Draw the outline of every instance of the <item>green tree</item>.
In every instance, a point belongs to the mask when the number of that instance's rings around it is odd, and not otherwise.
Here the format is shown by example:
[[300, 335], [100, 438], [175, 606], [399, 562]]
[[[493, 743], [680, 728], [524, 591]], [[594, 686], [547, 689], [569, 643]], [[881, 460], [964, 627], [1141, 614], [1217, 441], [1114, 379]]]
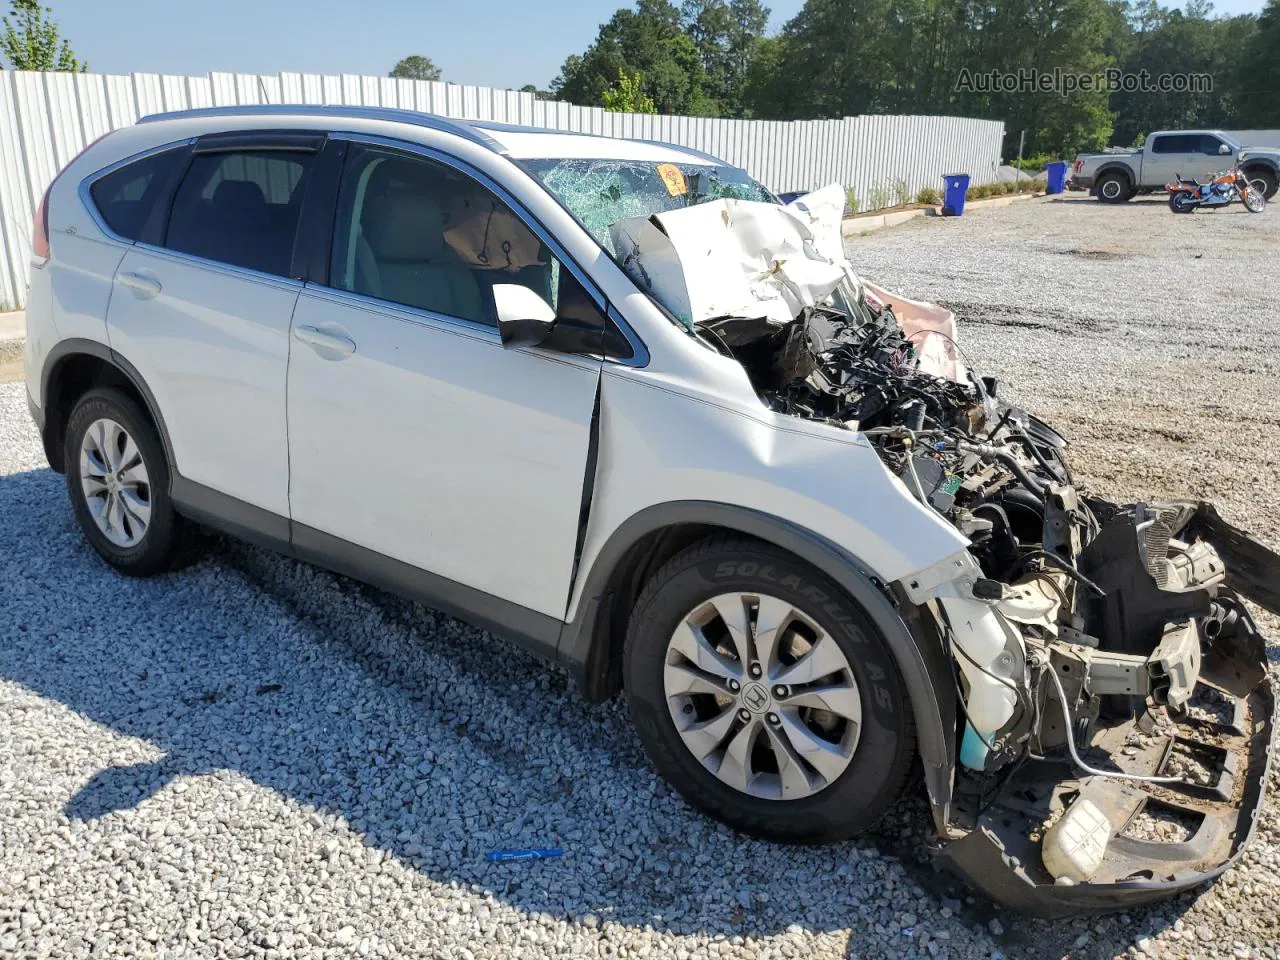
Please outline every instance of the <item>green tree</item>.
[[617, 83], [603, 92], [602, 105], [606, 111], [637, 113], [657, 113], [653, 99], [643, 92], [642, 76], [638, 73], [629, 75], [620, 72]]
[[12, 0], [9, 14], [0, 19], [0, 54], [13, 70], [84, 72], [89, 66], [76, 58], [67, 40], [61, 37], [58, 25], [50, 16], [52, 11], [37, 0]]
[[704, 76], [697, 47], [684, 30], [679, 10], [667, 0], [637, 0], [635, 9], [620, 9], [600, 28], [596, 41], [580, 56], [574, 55], [567, 58], [551, 89], [558, 98], [582, 105], [602, 105], [605, 91], [614, 87], [620, 74], [640, 74], [644, 94], [653, 99], [657, 112], [702, 115], [716, 113], [717, 105], [703, 88]]
[[554, 96], [550, 91], [539, 89], [535, 84], [526, 84], [519, 89], [519, 92], [531, 93], [539, 100], [553, 100]]
[[757, 0], [685, 0], [681, 10], [685, 31], [697, 49], [704, 76], [704, 88], [708, 97], [716, 101], [722, 115], [740, 117], [746, 115], [745, 89], [750, 65], [758, 41], [763, 37], [770, 10]]
[[1280, 88], [1280, 0], [1270, 0], [1257, 22], [1254, 34], [1240, 52], [1239, 69], [1235, 85], [1238, 97], [1240, 125], [1245, 128], [1266, 128], [1280, 126], [1280, 102], [1277, 98], [1277, 92]]
[[442, 77], [439, 69], [430, 58], [423, 55], [412, 55], [404, 58], [397, 63], [389, 73], [390, 77], [432, 81], [439, 81]]

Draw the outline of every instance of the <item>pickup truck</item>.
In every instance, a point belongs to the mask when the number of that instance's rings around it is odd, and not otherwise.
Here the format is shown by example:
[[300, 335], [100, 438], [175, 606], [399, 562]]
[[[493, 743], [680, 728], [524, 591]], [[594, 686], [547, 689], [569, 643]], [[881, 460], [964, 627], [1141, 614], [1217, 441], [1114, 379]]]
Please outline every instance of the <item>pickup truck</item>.
[[1180, 177], [1200, 177], [1235, 166], [1238, 162], [1253, 187], [1270, 199], [1276, 194], [1280, 177], [1280, 149], [1244, 147], [1233, 137], [1222, 131], [1159, 131], [1148, 136], [1142, 148], [1128, 153], [1082, 154], [1075, 160], [1071, 182], [1072, 187], [1087, 189], [1103, 203], [1125, 203], [1138, 193], [1160, 191], [1167, 183]]

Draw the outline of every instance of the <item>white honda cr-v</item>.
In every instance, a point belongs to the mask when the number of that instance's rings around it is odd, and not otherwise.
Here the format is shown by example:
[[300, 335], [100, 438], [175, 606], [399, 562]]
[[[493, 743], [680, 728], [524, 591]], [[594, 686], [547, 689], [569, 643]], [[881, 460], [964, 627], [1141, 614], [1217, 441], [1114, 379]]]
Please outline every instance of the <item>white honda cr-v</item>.
[[[1241, 854], [1261, 799], [1274, 706], [1264, 655], [1241, 595], [1278, 610], [1277, 558], [1199, 503], [1112, 505], [1075, 489], [1060, 436], [965, 366], [949, 311], [894, 295], [859, 279], [843, 256], [838, 186], [782, 204], [741, 170], [685, 147], [459, 121], [381, 109], [278, 106], [211, 109], [149, 118], [94, 143], [56, 177], [36, 218], [26, 363], [31, 412], [88, 542], [117, 571], [144, 577], [191, 557], [196, 526], [225, 531], [448, 610], [566, 664], [592, 699], [626, 690], [637, 730], [656, 766], [689, 801], [745, 831], [784, 841], [842, 839], [872, 824], [896, 798], [919, 757], [941, 850], [992, 896], [1041, 912], [1069, 912], [1162, 896], [1212, 876]], [[1128, 819], [1150, 802], [1192, 810], [1214, 829], [1175, 849], [1154, 850], [1120, 834]], [[1169, 774], [1171, 753], [1197, 742], [1221, 755], [1225, 781]], [[1235, 721], [1213, 724], [1189, 712], [1202, 697], [1238, 704]]]

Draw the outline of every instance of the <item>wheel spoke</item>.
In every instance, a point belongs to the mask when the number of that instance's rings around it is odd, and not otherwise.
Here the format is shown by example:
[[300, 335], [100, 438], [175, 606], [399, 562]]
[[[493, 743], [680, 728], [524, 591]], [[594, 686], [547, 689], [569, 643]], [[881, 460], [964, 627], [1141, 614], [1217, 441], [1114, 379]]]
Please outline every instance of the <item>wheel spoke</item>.
[[107, 519], [110, 530], [109, 535], [112, 531], [120, 540], [128, 540], [128, 534], [124, 524], [125, 517], [123, 505], [118, 495], [112, 495], [109, 499], [107, 509]]
[[730, 707], [708, 720], [693, 723], [686, 728], [679, 731], [686, 744], [699, 760], [703, 760], [721, 746], [733, 725], [735, 718], [735, 710]]
[[796, 754], [823, 776], [829, 783], [839, 776], [848, 765], [850, 757], [845, 755], [839, 744], [833, 744], [819, 737], [805, 725], [793, 711], [786, 710], [781, 713], [781, 725], [783, 733]]
[[131, 522], [133, 537], [136, 539], [142, 535], [149, 523], [151, 515], [151, 507], [149, 502], [141, 499], [134, 490], [122, 490], [117, 497], [122, 507], [123, 512], [128, 516]]
[[790, 604], [771, 596], [759, 596], [754, 635], [754, 640], [756, 655], [763, 668], [765, 677], [772, 677], [777, 667], [777, 645], [787, 626], [795, 616], [794, 610]]
[[725, 679], [740, 679], [744, 671], [743, 666], [730, 660], [718, 653], [702, 633], [700, 628], [695, 627], [686, 621], [681, 621], [670, 643], [670, 648], [680, 653], [691, 663], [704, 672]]
[[740, 594], [727, 594], [712, 598], [711, 602], [727, 628], [739, 661], [745, 666], [753, 660], [753, 652], [750, 645], [750, 627], [745, 597]]
[[[124, 438], [124, 449], [120, 456], [120, 461], [117, 467], [117, 472], [127, 475], [132, 471], [143, 466], [141, 453], [132, 438], [126, 434]], [[143, 471], [145, 478], [145, 467]]]
[[821, 709], [856, 722], [861, 721], [861, 699], [856, 687], [843, 684], [837, 685], [809, 687], [779, 701], [782, 706], [797, 707], [805, 706]]
[[759, 732], [759, 721], [753, 720], [746, 725], [731, 739], [726, 748], [717, 774], [721, 780], [743, 792], [748, 792], [753, 774], [750, 769], [750, 755], [755, 739]]
[[786, 737], [775, 728], [766, 727], [779, 770], [779, 777], [782, 799], [790, 799], [807, 795], [814, 790], [804, 766]]
[[82, 485], [86, 498], [103, 497], [106, 493], [108, 488], [101, 478], [82, 471]]
[[836, 672], [847, 668], [846, 661], [836, 642], [825, 633], [820, 635], [810, 650], [805, 653], [797, 662], [782, 670], [774, 679], [775, 683], [792, 686], [799, 684], [814, 682]]
[[121, 427], [113, 421], [107, 420], [99, 421], [101, 432], [100, 437], [102, 456], [112, 473], [119, 471], [120, 459], [120, 435], [122, 431]]
[[704, 672], [694, 667], [684, 664], [667, 664], [664, 668], [664, 686], [667, 696], [699, 694], [709, 694], [725, 696], [734, 696], [724, 679]]

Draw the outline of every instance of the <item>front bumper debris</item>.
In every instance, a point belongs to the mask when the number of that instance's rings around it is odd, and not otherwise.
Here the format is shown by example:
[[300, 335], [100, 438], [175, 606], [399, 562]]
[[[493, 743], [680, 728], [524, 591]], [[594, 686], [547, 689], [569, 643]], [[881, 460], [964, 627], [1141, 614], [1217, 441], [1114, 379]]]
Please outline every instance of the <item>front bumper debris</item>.
[[[1273, 753], [1276, 722], [1275, 683], [1268, 673], [1265, 645], [1240, 596], [1276, 612], [1280, 605], [1280, 556], [1222, 520], [1209, 504], [1161, 505], [1180, 508], [1179, 536], [1211, 543], [1227, 569], [1225, 587], [1216, 594], [1213, 618], [1192, 618], [1188, 623], [1200, 640], [1203, 655], [1193, 686], [1162, 706], [1136, 697], [1127, 715], [1097, 717], [1080, 749], [1086, 763], [1096, 769], [1148, 776], [1180, 776], [1196, 783], [1152, 783], [1084, 774], [1066, 758], [1027, 759], [999, 784], [994, 796], [966, 796], [958, 790], [953, 821], [968, 831], [939, 849], [945, 863], [994, 900], [1029, 914], [1049, 918], [1116, 910], [1169, 897], [1218, 877], [1239, 858], [1252, 838], [1265, 793]], [[1099, 866], [1084, 883], [1055, 878], [1045, 866], [1045, 835], [1050, 826], [1081, 800], [1087, 800], [1109, 820], [1111, 831]]]

